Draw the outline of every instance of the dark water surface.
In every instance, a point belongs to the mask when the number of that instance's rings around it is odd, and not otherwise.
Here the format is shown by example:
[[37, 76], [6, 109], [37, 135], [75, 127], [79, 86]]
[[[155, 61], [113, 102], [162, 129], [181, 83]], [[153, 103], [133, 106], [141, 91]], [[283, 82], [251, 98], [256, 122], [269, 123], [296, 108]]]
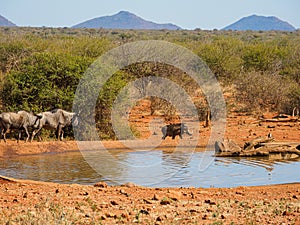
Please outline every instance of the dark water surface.
[[93, 184], [100, 181], [104, 181], [112, 185], [130, 182], [145, 186], [160, 187], [225, 187], [263, 185], [287, 183], [300, 182], [300, 160], [286, 161], [270, 161], [256, 158], [252, 159], [214, 158], [210, 152], [197, 152], [191, 153], [183, 151], [171, 152], [155, 150], [155, 151], [130, 151], [111, 150], [108, 154], [113, 160], [106, 158], [107, 154], [102, 155], [97, 152], [84, 153], [84, 158], [80, 152], [67, 153], [61, 154], [49, 154], [30, 156], [23, 156], [11, 158], [0, 159], [0, 175], [16, 178], [64, 183]]

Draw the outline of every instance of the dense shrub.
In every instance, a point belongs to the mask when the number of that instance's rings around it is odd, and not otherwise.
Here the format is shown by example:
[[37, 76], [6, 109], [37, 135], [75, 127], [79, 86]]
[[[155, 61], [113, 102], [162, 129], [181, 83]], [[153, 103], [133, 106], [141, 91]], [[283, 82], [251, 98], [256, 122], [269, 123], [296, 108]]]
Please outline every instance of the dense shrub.
[[[79, 80], [90, 65], [97, 57], [116, 46], [132, 41], [153, 39], [169, 41], [186, 47], [195, 53], [205, 61], [220, 82], [225, 86], [234, 84], [236, 88], [236, 94], [237, 104], [243, 105], [242, 110], [250, 112], [260, 110], [274, 110], [290, 114], [294, 107], [300, 107], [300, 32], [278, 32], [274, 31], [266, 32], [255, 32], [247, 31], [243, 32], [225, 31], [168, 31], [164, 30], [154, 31], [115, 30], [97, 29], [41, 28], [22, 28], [0, 28], [0, 102], [2, 111], [31, 110], [38, 112], [58, 108], [71, 110], [75, 91]], [[95, 111], [97, 130], [101, 137], [110, 138], [114, 137], [110, 116], [112, 105], [120, 90], [129, 82], [145, 76], [161, 76], [169, 79], [181, 86], [191, 97], [195, 96], [199, 88], [190, 77], [178, 69], [171, 66], [157, 63], [143, 62], [124, 68], [113, 76], [105, 85], [100, 92]], [[163, 109], [165, 116], [173, 116], [175, 108], [167, 102], [158, 98], [150, 98], [152, 111]], [[200, 96], [195, 103], [198, 108], [200, 118], [203, 118], [207, 110], [205, 99]]]
[[240, 72], [243, 64], [243, 61], [241, 57], [241, 52], [244, 46], [244, 43], [236, 38], [227, 37], [219, 36], [221, 37], [215, 38], [210, 42], [206, 43], [201, 43], [196, 47], [195, 51], [203, 61], [207, 63], [209, 67], [213, 72], [216, 76], [216, 77], [228, 82], [232, 81]]
[[18, 70], [14, 70], [6, 75], [1, 93], [1, 97], [3, 102], [3, 106], [5, 110], [14, 111], [23, 109], [28, 111], [31, 110], [36, 112], [48, 110], [55, 108], [63, 108], [67, 110], [71, 109], [74, 94], [79, 80], [82, 75], [90, 63], [90, 60], [81, 57], [71, 56], [66, 54], [46, 53], [35, 53], [25, 59], [20, 66]]
[[236, 97], [237, 101], [242, 104], [241, 110], [248, 112], [259, 111], [276, 111], [286, 113], [292, 112], [293, 108], [299, 106], [299, 96], [300, 86], [290, 79], [279, 75], [272, 75], [263, 73], [253, 72], [240, 75], [236, 82], [236, 91], [237, 89]]

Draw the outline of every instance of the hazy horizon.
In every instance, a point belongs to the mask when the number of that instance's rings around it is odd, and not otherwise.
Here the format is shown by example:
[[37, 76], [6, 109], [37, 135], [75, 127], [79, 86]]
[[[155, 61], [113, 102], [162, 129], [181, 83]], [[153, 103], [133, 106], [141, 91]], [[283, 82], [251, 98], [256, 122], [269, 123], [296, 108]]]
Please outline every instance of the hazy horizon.
[[76, 2], [69, 0], [60, 1], [56, 0], [49, 1], [31, 0], [24, 1], [20, 0], [10, 0], [2, 3], [1, 7], [0, 14], [12, 22], [19, 26], [42, 27], [70, 27], [82, 22], [98, 17], [114, 15], [120, 11], [128, 11], [144, 19], [157, 23], [172, 23], [184, 29], [193, 29], [197, 28], [210, 30], [215, 29], [221, 29], [235, 22], [244, 17], [249, 16], [254, 14], [262, 16], [274, 16], [293, 25], [296, 28], [300, 28], [300, 17], [298, 13], [300, 6], [300, 1], [296, 0], [266, 0], [262, 1], [258, 0], [243, 0], [245, 1], [235, 0], [222, 1], [216, 0], [205, 1], [197, 0], [189, 0], [183, 1], [175, 0], [170, 3], [156, 0], [152, 1], [141, 1], [129, 0], [121, 2], [117, 4], [112, 1], [102, 0], [89, 0]]

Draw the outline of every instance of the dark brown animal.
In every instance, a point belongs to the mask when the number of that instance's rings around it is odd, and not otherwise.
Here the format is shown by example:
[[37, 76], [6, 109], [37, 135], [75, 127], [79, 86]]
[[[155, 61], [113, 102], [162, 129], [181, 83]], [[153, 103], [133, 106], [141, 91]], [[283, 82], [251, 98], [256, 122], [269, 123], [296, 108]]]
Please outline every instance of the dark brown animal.
[[161, 130], [163, 134], [162, 139], [164, 139], [168, 136], [172, 137], [172, 139], [176, 139], [175, 138], [178, 134], [182, 140], [182, 135], [185, 133], [191, 136], [193, 134], [188, 131], [188, 127], [185, 124], [181, 123], [176, 123], [178, 124], [170, 124], [163, 127], [162, 128]]

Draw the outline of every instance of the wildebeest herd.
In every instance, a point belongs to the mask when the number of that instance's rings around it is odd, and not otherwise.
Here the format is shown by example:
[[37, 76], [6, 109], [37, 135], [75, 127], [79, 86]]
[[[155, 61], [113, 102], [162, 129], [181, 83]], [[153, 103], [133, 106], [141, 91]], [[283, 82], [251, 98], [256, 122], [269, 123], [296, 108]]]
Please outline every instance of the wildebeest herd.
[[25, 140], [26, 142], [30, 139], [29, 129], [32, 129], [32, 132], [30, 141], [32, 141], [34, 137], [38, 134], [39, 139], [41, 140], [39, 133], [42, 128], [55, 130], [57, 139], [63, 140], [63, 132], [64, 134], [63, 128], [64, 128], [73, 124], [74, 126], [78, 125], [78, 117], [76, 113], [70, 112], [60, 109], [55, 109], [55, 110], [44, 112], [37, 114], [31, 113], [33, 112], [20, 111], [16, 113], [12, 112], [4, 112], [0, 114], [0, 123], [1, 135], [0, 142], [3, 138], [6, 143], [6, 134], [11, 130], [18, 130], [18, 142], [20, 141], [22, 129], [23, 131], [24, 129], [27, 136]]

